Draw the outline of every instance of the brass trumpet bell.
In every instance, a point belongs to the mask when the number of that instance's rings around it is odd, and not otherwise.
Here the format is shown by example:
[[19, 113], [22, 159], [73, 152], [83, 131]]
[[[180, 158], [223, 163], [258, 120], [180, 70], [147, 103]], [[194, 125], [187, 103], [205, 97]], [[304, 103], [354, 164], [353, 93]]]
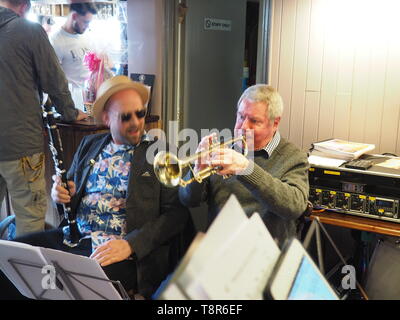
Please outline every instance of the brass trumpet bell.
[[[205, 156], [210, 154], [217, 149], [225, 147], [234, 144], [239, 141], [241, 141], [245, 157], [248, 150], [245, 136], [241, 136], [222, 143], [211, 144], [208, 149], [197, 153], [181, 160], [177, 156], [170, 152], [160, 151], [155, 157], [153, 165], [154, 172], [161, 183], [167, 187], [175, 187], [179, 185], [185, 187], [194, 181], [201, 183], [204, 179], [217, 172], [218, 172], [218, 168], [209, 166], [199, 172], [195, 173], [191, 165], [195, 161]], [[190, 179], [185, 181], [182, 177], [185, 167], [188, 167], [194, 176]]]
[[180, 181], [182, 174], [182, 170], [181, 165], [178, 158], [174, 154], [169, 152], [161, 151], [155, 157], [153, 167], [156, 175], [159, 181], [168, 187], [174, 187], [178, 185]]

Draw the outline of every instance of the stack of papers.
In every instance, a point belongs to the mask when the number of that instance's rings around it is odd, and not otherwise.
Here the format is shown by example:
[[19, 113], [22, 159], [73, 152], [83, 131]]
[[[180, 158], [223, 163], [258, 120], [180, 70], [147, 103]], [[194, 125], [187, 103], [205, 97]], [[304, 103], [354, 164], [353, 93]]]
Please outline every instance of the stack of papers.
[[348, 141], [337, 139], [331, 139], [325, 141], [313, 143], [312, 148], [311, 155], [314, 156], [325, 157], [344, 160], [348, 161], [359, 158], [362, 155], [366, 153], [375, 149], [375, 145]]
[[309, 163], [312, 165], [320, 166], [325, 167], [338, 167], [342, 165], [342, 164], [346, 162], [346, 160], [337, 159], [333, 158], [323, 157], [314, 155], [310, 155], [308, 158]]
[[167, 300], [192, 299], [197, 300], [201, 299], [224, 300], [255, 300], [263, 299], [263, 293], [268, 280], [279, 257], [281, 252], [259, 215], [255, 212], [249, 219], [236, 198], [232, 195], [210, 227], [206, 234], [198, 235], [194, 241], [163, 292], [158, 298]]

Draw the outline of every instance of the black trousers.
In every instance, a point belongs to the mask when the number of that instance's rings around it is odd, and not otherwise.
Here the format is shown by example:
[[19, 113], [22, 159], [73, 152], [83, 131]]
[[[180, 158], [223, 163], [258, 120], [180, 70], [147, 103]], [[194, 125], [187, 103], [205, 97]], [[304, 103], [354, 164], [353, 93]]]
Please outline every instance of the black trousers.
[[[31, 245], [53, 249], [85, 256], [90, 256], [92, 250], [91, 243], [91, 239], [83, 239], [79, 245], [72, 248], [63, 244], [63, 236], [62, 229], [56, 229], [47, 231], [31, 234], [14, 239], [16, 241], [26, 243]], [[120, 281], [126, 291], [130, 291], [137, 292], [137, 281], [136, 262], [133, 260], [126, 260], [112, 264], [102, 268], [110, 280]], [[1, 270], [0, 273], [0, 300], [9, 299], [24, 299], [24, 298], [4, 274]]]

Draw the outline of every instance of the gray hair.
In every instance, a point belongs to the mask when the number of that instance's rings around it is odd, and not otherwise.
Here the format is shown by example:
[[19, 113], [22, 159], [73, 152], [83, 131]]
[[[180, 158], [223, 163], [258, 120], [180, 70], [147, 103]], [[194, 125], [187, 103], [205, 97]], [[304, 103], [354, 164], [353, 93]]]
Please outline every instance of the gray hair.
[[271, 86], [264, 84], [256, 84], [246, 89], [241, 96], [238, 102], [237, 107], [238, 109], [243, 99], [249, 100], [253, 102], [262, 102], [266, 104], [269, 117], [270, 121], [274, 120], [278, 117], [281, 117], [283, 112], [283, 102], [281, 97], [277, 90]]

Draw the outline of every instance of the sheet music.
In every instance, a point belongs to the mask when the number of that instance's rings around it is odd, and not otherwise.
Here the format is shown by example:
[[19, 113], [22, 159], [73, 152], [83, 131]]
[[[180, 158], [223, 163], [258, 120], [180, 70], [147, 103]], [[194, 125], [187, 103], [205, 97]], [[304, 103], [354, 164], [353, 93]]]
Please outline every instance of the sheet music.
[[[169, 279], [164, 288], [156, 299], [165, 300], [186, 300], [187, 298], [184, 291], [180, 289], [176, 282], [181, 276], [185, 271], [187, 265], [190, 261], [194, 253], [197, 249], [202, 240], [205, 236], [205, 233], [201, 232], [198, 232], [189, 247], [177, 268], [175, 270]], [[170, 290], [171, 286], [173, 288]], [[178, 298], [177, 293], [179, 296]]]
[[186, 296], [184, 295], [175, 283], [170, 283], [172, 284], [168, 285], [163, 293], [163, 299], [166, 300], [187, 300]]
[[63, 270], [83, 274], [81, 275], [74, 275], [79, 281], [69, 278], [83, 299], [99, 299], [122, 300], [121, 296], [110, 282], [91, 278], [94, 277], [109, 280], [101, 267], [95, 260], [82, 256], [51, 249], [43, 248], [13, 241], [0, 240], [0, 268], [22, 294], [29, 298], [34, 299], [70, 300], [75, 298], [62, 279], [56, 274], [57, 278], [55, 288], [46, 288], [43, 281], [47, 274], [42, 272], [43, 266], [52, 266], [55, 261]]
[[99, 263], [92, 259], [87, 257], [56, 250], [44, 248], [40, 248], [41, 251], [46, 260], [51, 264], [56, 261], [60, 267], [67, 271], [83, 274], [84, 275], [73, 275], [77, 280], [70, 277], [72, 283], [82, 297], [86, 300], [96, 300], [100, 299], [115, 300], [122, 300], [121, 296], [111, 283], [107, 281], [103, 281], [89, 277], [97, 277], [105, 280], [109, 280]]
[[[39, 247], [35, 247], [24, 243], [2, 240], [0, 240], [0, 268], [22, 294], [28, 298], [35, 299], [35, 295], [38, 296], [45, 291], [42, 286], [42, 280], [44, 276], [41, 272], [42, 270], [40, 266], [44, 266], [48, 264], [41, 252]], [[58, 290], [52, 290], [57, 299], [69, 299], [68, 294]], [[17, 262], [24, 263], [28, 262], [34, 266], [27, 266]], [[22, 280], [24, 279], [29, 280], [28, 285]]]
[[199, 273], [203, 267], [205, 262], [218, 252], [218, 246], [226, 241], [233, 236], [234, 232], [246, 223], [248, 219], [235, 196], [231, 196], [210, 227], [207, 232], [206, 235], [199, 244], [181, 276], [178, 280], [181, 286], [185, 288]]
[[332, 158], [319, 156], [314, 155], [310, 155], [308, 158], [309, 163], [312, 164], [327, 167], [338, 167], [347, 161], [345, 160]]
[[279, 249], [259, 215], [255, 212], [249, 220], [235, 196], [231, 196], [209, 229], [180, 276], [177, 280], [179, 284], [186, 292], [191, 299], [262, 299], [263, 290], [275, 264], [280, 254]]
[[259, 300], [263, 299], [263, 292], [269, 278], [280, 255], [280, 250], [265, 226], [258, 213], [254, 213], [252, 216], [229, 241], [225, 241], [220, 248], [219, 253], [211, 259], [207, 259], [204, 267], [201, 272], [196, 278], [187, 288], [187, 292], [192, 299], [197, 299], [204, 298], [204, 294], [209, 299], [230, 299], [235, 300], [244, 299]]

